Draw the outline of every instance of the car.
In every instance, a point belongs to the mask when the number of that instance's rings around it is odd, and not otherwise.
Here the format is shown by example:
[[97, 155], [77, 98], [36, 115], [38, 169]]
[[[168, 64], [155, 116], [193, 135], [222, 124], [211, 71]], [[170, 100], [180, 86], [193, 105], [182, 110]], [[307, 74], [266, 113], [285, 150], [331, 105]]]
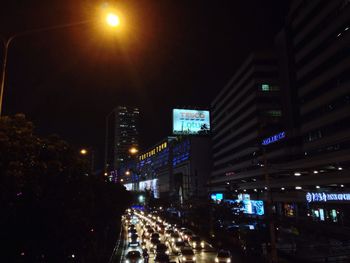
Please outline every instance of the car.
[[192, 238], [193, 232], [190, 230], [186, 230], [181, 232], [181, 236], [184, 240], [188, 240], [191, 236]]
[[165, 232], [165, 237], [171, 237], [169, 236], [175, 232], [171, 229], [167, 229]]
[[151, 239], [156, 238], [160, 239], [160, 237], [159, 233], [152, 233], [151, 235]]
[[186, 247], [187, 247], [187, 246], [186, 242], [182, 241], [177, 241], [173, 243], [172, 244], [172, 251], [176, 254], [178, 254], [181, 250], [182, 249]]
[[128, 246], [131, 247], [129, 246], [133, 247], [138, 246], [140, 245], [138, 235], [136, 234], [132, 234], [129, 239], [129, 240]]
[[226, 250], [220, 250], [215, 258], [215, 262], [218, 263], [230, 263], [231, 261], [231, 255], [230, 251]]
[[178, 233], [172, 233], [168, 239], [173, 243], [177, 241], [182, 241], [182, 239]]
[[128, 235], [130, 238], [133, 234], [137, 234], [137, 230], [135, 229], [132, 229], [128, 230]]
[[156, 254], [155, 259], [154, 257], [154, 262], [157, 263], [169, 263], [170, 261], [169, 256], [167, 254], [163, 253], [161, 254]]
[[180, 251], [179, 258], [179, 262], [184, 263], [191, 263], [196, 262], [196, 258], [194, 253], [192, 249], [190, 248], [182, 248]]
[[162, 243], [160, 243], [156, 245], [155, 251], [156, 255], [161, 254], [168, 254], [168, 256], [170, 252], [168, 246]]
[[193, 236], [189, 238], [188, 243], [189, 241], [190, 246], [192, 246], [192, 248], [197, 249], [201, 249], [205, 248], [205, 244], [204, 240], [199, 237], [200, 236], [193, 235]]
[[146, 248], [146, 242], [142, 241], [141, 244], [141, 248], [144, 249]]
[[150, 250], [153, 251], [155, 250], [156, 244], [157, 246], [160, 242], [161, 241], [157, 238], [153, 238], [152, 240], [151, 238], [150, 245]]
[[142, 262], [142, 256], [140, 252], [136, 250], [132, 250], [128, 252], [125, 258], [125, 263], [138, 263]]

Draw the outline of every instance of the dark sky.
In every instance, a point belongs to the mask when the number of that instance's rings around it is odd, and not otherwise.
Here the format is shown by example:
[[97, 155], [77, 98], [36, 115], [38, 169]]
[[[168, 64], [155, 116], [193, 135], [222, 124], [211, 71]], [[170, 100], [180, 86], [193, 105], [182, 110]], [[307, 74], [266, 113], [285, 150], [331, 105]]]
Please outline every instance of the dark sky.
[[[76, 27], [32, 34], [15, 39], [10, 48], [9, 54], [8, 77], [4, 96], [4, 114], [23, 112], [34, 122], [40, 134], [57, 133], [75, 146], [94, 146], [101, 161], [103, 152], [105, 116], [117, 105], [139, 106], [141, 111], [141, 148], [147, 148], [171, 133], [171, 111], [172, 107], [192, 105], [207, 108], [212, 100], [233, 74], [239, 65], [252, 50], [265, 48], [271, 46], [275, 34], [282, 27], [287, 7], [286, 1], [276, 0], [213, 0], [209, 1], [181, 0], [122, 0], [108, 2], [115, 5], [123, 15], [124, 25], [118, 32], [109, 32], [96, 22]], [[80, 0], [53, 0], [47, 1], [3, 0], [0, 12], [0, 34], [4, 36], [30, 29], [96, 18], [104, 1]]]

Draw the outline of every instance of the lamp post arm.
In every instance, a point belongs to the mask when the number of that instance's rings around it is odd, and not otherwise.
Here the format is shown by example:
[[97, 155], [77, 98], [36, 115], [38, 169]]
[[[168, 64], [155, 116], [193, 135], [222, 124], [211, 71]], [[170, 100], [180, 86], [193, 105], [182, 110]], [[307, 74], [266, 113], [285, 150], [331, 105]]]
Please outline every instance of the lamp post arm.
[[2, 112], [3, 96], [6, 78], [7, 62], [8, 55], [8, 51], [9, 47], [13, 40], [18, 35], [14, 35], [7, 39], [3, 38], [1, 38], [3, 45], [3, 50], [2, 69], [1, 83], [0, 92], [0, 117], [2, 116]]
[[10, 45], [13, 41], [16, 38], [25, 36], [37, 33], [55, 30], [77, 26], [86, 24], [91, 22], [94, 20], [84, 20], [82, 21], [69, 23], [46, 27], [38, 28], [17, 33], [13, 35], [8, 38], [0, 37], [2, 41], [3, 47], [3, 48], [2, 71], [0, 93], [0, 117], [2, 116], [3, 100], [3, 96], [5, 85], [6, 79], [7, 63], [8, 57], [8, 53]]

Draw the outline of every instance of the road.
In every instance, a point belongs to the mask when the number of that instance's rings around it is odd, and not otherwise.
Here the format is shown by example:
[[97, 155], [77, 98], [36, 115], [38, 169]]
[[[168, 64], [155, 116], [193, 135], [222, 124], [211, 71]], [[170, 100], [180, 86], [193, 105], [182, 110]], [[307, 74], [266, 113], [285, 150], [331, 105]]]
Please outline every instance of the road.
[[[215, 262], [215, 258], [218, 252], [209, 244], [207, 242], [204, 249], [193, 249], [196, 259], [196, 263], [211, 263]], [[128, 228], [130, 225], [130, 223], [124, 225], [125, 237], [123, 250], [122, 257], [122, 262], [127, 262], [126, 256], [129, 251], [138, 250], [142, 255], [142, 250], [141, 246], [133, 247], [128, 247], [129, 240], [128, 233]], [[144, 229], [144, 225], [139, 224], [143, 221], [139, 217], [138, 221], [135, 220], [134, 224], [137, 231], [138, 236], [141, 237], [143, 233]], [[179, 255], [175, 254], [171, 246], [169, 246], [169, 254], [170, 262], [174, 262], [179, 263]], [[149, 263], [154, 263], [155, 254], [151, 252], [149, 254]], [[164, 234], [160, 234], [160, 242], [166, 244], [167, 239]], [[146, 241], [145, 247], [150, 251], [150, 242]], [[139, 262], [144, 262], [143, 259]]]

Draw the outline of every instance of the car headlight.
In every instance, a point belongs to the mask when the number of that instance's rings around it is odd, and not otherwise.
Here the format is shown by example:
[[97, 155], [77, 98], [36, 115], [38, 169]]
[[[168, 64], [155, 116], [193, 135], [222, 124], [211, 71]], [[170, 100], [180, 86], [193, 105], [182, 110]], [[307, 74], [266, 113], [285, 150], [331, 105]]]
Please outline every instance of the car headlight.
[[225, 261], [228, 263], [232, 262], [231, 261], [231, 259], [229, 258]]
[[216, 256], [215, 261], [215, 262], [219, 262], [219, 260]]

